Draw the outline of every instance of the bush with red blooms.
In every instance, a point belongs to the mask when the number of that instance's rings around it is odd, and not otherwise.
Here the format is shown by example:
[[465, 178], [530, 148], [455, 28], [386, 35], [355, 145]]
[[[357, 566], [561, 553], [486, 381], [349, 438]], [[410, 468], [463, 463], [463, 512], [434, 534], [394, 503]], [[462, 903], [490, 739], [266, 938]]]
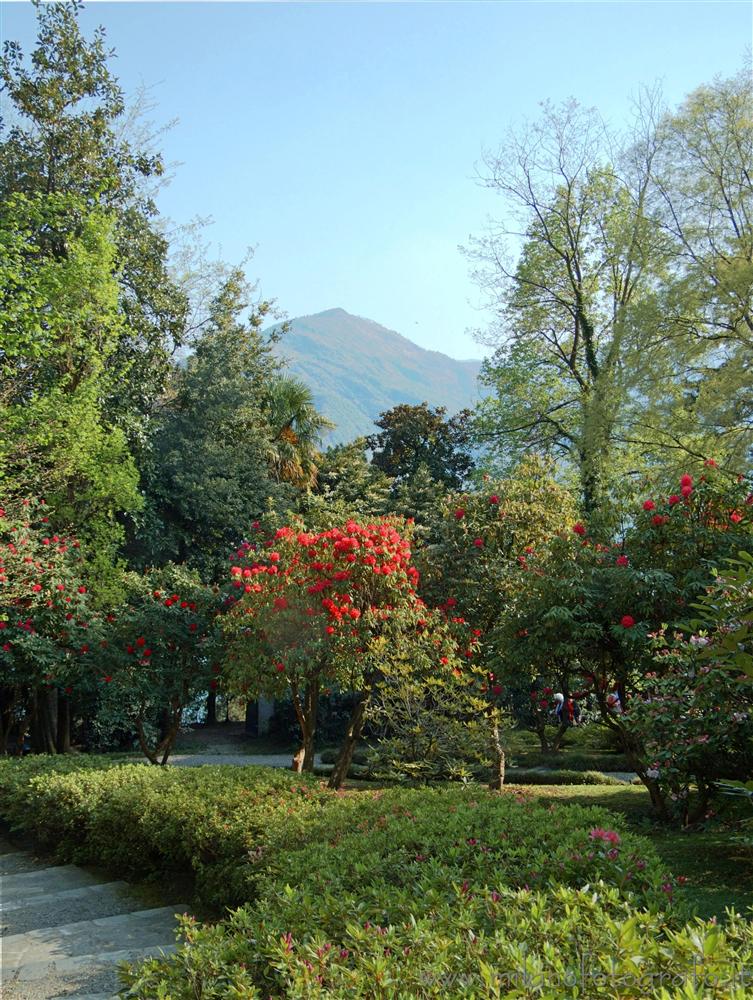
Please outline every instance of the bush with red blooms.
[[6, 752], [10, 740], [20, 743], [30, 729], [34, 749], [55, 754], [57, 748], [65, 749], [68, 737], [69, 703], [86, 683], [89, 666], [99, 650], [87, 586], [82, 579], [79, 541], [51, 532], [49, 525], [50, 512], [42, 499], [0, 504], [0, 753]]
[[342, 784], [376, 690], [386, 676], [419, 666], [454, 677], [452, 670], [461, 670], [455, 640], [442, 615], [429, 610], [415, 593], [419, 575], [412, 561], [409, 525], [397, 518], [386, 518], [365, 524], [354, 520], [322, 530], [308, 530], [300, 520], [268, 533], [258, 526], [254, 542], [245, 542], [233, 556], [224, 624], [229, 646], [226, 668], [228, 685], [245, 695], [291, 696], [301, 731], [301, 748], [293, 763], [300, 771], [313, 768], [318, 699], [323, 685], [359, 693], [331, 784]]
[[[667, 802], [668, 788], [655, 780], [655, 749], [632, 707], [636, 699], [656, 696], [656, 678], [667, 676], [674, 696], [683, 700], [677, 685], [685, 676], [687, 705], [696, 701], [689, 675], [672, 671], [673, 658], [656, 657], [653, 636], [689, 616], [687, 611], [711, 583], [717, 566], [742, 549], [750, 548], [753, 523], [753, 497], [744, 478], [730, 478], [709, 465], [697, 479], [685, 474], [671, 490], [653, 490], [626, 512], [624, 534], [611, 545], [595, 542], [582, 532], [578, 521], [550, 544], [546, 574], [530, 574], [519, 592], [514, 613], [508, 620], [507, 648], [511, 670], [534, 677], [548, 664], [556, 664], [559, 690], [587, 697], [597, 707], [603, 724], [612, 730], [635, 769], [648, 788], [657, 811], [664, 817], [674, 813]], [[693, 757], [697, 775], [701, 773], [700, 754]], [[707, 774], [713, 770], [709, 756]]]
[[221, 631], [218, 620], [222, 600], [218, 589], [203, 584], [195, 574], [184, 567], [170, 565], [142, 574], [126, 574], [127, 600], [108, 617], [107, 647], [97, 657], [100, 692], [98, 723], [109, 729], [119, 727], [136, 732], [140, 748], [152, 764], [163, 764], [167, 762], [187, 707], [198, 695], [217, 686], [222, 658]]

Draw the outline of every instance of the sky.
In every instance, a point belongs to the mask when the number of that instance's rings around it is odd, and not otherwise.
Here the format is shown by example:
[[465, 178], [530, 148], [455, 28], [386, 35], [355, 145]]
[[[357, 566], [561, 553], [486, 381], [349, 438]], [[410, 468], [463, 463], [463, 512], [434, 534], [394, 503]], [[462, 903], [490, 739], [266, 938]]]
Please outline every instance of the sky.
[[[666, 101], [674, 105], [699, 84], [739, 70], [753, 33], [753, 5], [742, 2], [467, 2], [321, 3], [93, 2], [80, 17], [87, 33], [101, 23], [117, 55], [112, 67], [127, 95], [146, 85], [156, 106], [150, 115], [157, 124], [177, 121], [161, 140], [166, 161], [177, 164], [173, 180], [158, 194], [160, 211], [178, 225], [199, 217], [212, 220], [204, 235], [215, 255], [235, 264], [254, 246], [247, 273], [291, 318], [338, 306], [394, 329], [421, 345], [460, 358], [482, 357], [486, 350], [471, 335], [491, 320], [460, 248], [502, 210], [499, 200], [477, 182], [483, 151], [497, 149], [507, 130], [537, 115], [540, 101], [576, 98], [618, 127], [629, 116], [631, 99], [643, 84], [661, 83]], [[1, 37], [20, 41], [27, 52], [35, 37], [34, 10], [28, 2], [2, 3]]]

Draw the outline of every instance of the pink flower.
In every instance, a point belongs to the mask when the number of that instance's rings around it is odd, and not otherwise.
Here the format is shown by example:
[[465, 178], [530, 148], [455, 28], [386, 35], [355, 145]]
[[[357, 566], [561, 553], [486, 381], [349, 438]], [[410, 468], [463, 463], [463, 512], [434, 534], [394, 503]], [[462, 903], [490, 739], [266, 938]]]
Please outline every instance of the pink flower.
[[620, 843], [620, 836], [614, 831], [601, 828], [594, 828], [589, 833], [589, 838], [596, 840], [601, 840], [610, 843], [615, 846]]

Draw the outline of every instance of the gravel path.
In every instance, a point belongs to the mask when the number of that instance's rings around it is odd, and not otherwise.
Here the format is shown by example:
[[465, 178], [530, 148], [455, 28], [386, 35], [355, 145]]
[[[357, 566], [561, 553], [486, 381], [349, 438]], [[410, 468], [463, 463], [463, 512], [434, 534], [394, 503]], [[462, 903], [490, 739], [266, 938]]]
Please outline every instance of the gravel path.
[[[282, 768], [291, 768], [292, 754], [244, 754], [227, 752], [225, 753], [181, 753], [173, 755], [169, 759], [170, 764], [178, 766], [225, 765], [243, 766], [247, 765], [268, 766]], [[315, 767], [321, 765], [321, 754], [316, 754], [314, 760]]]

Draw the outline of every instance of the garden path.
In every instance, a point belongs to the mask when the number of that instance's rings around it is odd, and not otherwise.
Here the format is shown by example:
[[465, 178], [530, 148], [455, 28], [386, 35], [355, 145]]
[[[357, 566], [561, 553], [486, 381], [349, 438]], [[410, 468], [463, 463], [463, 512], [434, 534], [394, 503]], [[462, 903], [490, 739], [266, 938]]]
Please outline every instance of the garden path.
[[68, 997], [78, 1000], [108, 1000], [118, 990], [117, 962], [173, 951], [176, 914], [188, 911], [185, 904], [147, 898], [141, 890], [122, 882], [108, 880], [103, 873], [70, 865], [55, 866], [0, 839], [0, 978], [3, 1000], [61, 1000]]

